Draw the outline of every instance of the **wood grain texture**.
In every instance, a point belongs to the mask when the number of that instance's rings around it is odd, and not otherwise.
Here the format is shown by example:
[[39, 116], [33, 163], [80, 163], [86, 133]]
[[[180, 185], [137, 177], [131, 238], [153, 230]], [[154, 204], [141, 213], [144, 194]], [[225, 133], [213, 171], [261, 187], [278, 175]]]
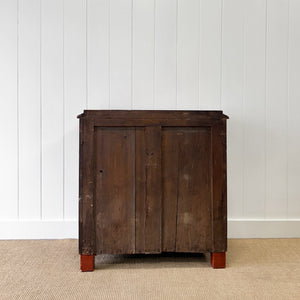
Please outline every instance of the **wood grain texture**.
[[135, 253], [144, 253], [146, 248], [146, 238], [145, 234], [146, 220], [146, 213], [145, 215], [146, 207], [146, 153], [145, 149], [146, 145], [145, 136], [145, 127], [136, 127], [136, 134], [135, 141], [136, 139], [135, 150], [135, 172], [136, 176], [135, 181]]
[[94, 176], [94, 126], [93, 121], [89, 120], [81, 120], [83, 123], [81, 128], [83, 131], [83, 135], [79, 142], [83, 144], [80, 148], [82, 152], [80, 156], [81, 161], [80, 178], [82, 186], [80, 188], [80, 193], [79, 206], [81, 210], [79, 216], [80, 235], [79, 240], [79, 250], [80, 254], [87, 255], [94, 255], [96, 252], [95, 220], [94, 206], [95, 202], [94, 197], [94, 183], [95, 185]]
[[[164, 208], [163, 221], [165, 225], [163, 233], [166, 249], [174, 245], [177, 252], [199, 252], [203, 250], [211, 248], [211, 196], [210, 157], [211, 155], [210, 128], [204, 128], [174, 127], [170, 129], [165, 128], [163, 138], [163, 151], [168, 152], [163, 154], [167, 162], [162, 162], [164, 173], [163, 179], [166, 179], [166, 189], [164, 188], [163, 198]], [[176, 150], [172, 151], [173, 146]], [[169, 234], [169, 227], [171, 229]]]
[[[154, 111], [86, 111], [79, 116], [81, 137], [80, 144], [80, 254], [96, 254], [159, 253], [165, 251], [188, 252], [225, 252], [227, 244], [226, 167], [226, 117], [222, 112]], [[193, 127], [189, 126], [189, 122], [195, 122]], [[161, 125], [155, 123], [157, 118]], [[169, 121], [173, 122], [171, 127]]]
[[93, 209], [96, 215], [96, 247], [98, 253], [135, 253], [135, 128], [102, 128], [96, 127], [95, 136], [95, 169], [93, 170], [96, 182], [95, 191], [95, 209]]
[[227, 166], [226, 143], [226, 120], [219, 120], [212, 128], [212, 135], [211, 139], [212, 147], [212, 183], [213, 181], [212, 191], [213, 195], [212, 200], [212, 238], [213, 242], [212, 249], [213, 252], [225, 252], [227, 249], [227, 239], [224, 239], [224, 236], [227, 236]]
[[162, 202], [161, 193], [161, 127], [157, 126], [150, 126], [145, 129], [146, 170], [146, 186], [145, 219], [145, 252], [156, 253], [161, 252], [161, 200]]

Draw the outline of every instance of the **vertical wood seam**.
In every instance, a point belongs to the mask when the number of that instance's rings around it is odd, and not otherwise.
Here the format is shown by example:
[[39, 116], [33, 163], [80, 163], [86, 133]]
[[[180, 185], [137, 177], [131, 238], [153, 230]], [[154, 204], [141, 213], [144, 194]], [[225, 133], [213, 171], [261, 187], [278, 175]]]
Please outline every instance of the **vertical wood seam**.
[[177, 189], [176, 206], [176, 218], [175, 222], [176, 226], [175, 231], [175, 246], [174, 251], [176, 251], [177, 245], [177, 238], [178, 220], [178, 214], [179, 192], [179, 183], [180, 165], [180, 158], [181, 148], [180, 143], [178, 138], [177, 149], [178, 149], [177, 162]]

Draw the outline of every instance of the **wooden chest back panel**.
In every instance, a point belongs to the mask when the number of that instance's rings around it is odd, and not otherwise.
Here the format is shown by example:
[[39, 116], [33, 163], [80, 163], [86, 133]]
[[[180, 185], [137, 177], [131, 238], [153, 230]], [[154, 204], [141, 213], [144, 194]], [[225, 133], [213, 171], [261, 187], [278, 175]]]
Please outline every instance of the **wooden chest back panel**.
[[135, 249], [135, 128], [128, 127], [122, 128], [117, 127], [113, 128], [107, 127], [108, 128], [95, 127], [95, 166], [94, 173], [96, 185], [95, 186], [95, 202], [96, 222], [96, 248], [99, 253], [129, 253], [134, 253]]
[[226, 117], [222, 112], [160, 111], [85, 111], [80, 117], [80, 201], [79, 205], [80, 221], [79, 253], [86, 255], [105, 253], [115, 254], [138, 253], [158, 253], [163, 251], [196, 252], [210, 251], [219, 252], [226, 251], [227, 244], [226, 187]]
[[211, 136], [209, 127], [164, 127], [162, 137], [162, 149], [163, 157], [162, 162], [163, 184], [163, 198], [162, 202], [163, 208], [163, 251], [194, 252], [198, 252], [205, 249], [211, 249], [211, 208], [212, 204], [211, 193]]

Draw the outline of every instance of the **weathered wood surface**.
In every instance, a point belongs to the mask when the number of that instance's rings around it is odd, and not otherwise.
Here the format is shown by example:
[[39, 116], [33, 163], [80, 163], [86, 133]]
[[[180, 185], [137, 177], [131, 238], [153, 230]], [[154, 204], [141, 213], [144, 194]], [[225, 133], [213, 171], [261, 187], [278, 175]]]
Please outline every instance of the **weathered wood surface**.
[[96, 215], [96, 243], [97, 253], [109, 253], [113, 254], [122, 253], [135, 253], [135, 128], [106, 128], [96, 127], [95, 134], [95, 177], [96, 181], [95, 190], [95, 206], [94, 210]]
[[193, 252], [225, 252], [227, 248], [226, 156], [226, 116], [220, 111], [105, 111], [85, 111], [80, 116], [80, 156], [79, 249], [81, 254], [87, 255], [105, 253], [158, 253], [164, 251]]
[[205, 127], [194, 128], [188, 127], [174, 127], [163, 130], [163, 158], [162, 162], [163, 176], [163, 230], [164, 242], [163, 249], [166, 251], [189, 252], [199, 252], [211, 249], [211, 238], [212, 234], [211, 223], [211, 156], [210, 129]]

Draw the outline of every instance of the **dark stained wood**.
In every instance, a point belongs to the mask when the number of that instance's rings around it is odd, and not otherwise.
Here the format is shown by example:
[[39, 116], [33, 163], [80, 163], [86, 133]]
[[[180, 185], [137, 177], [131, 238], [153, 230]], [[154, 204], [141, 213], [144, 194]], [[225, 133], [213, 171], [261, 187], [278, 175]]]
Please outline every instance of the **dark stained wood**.
[[212, 221], [213, 239], [212, 252], [225, 252], [227, 249], [227, 238], [223, 238], [227, 236], [227, 193], [226, 148], [226, 124], [225, 120], [219, 120], [212, 128], [212, 144], [213, 170], [212, 174], [213, 190], [213, 197], [212, 204], [213, 208]]
[[[163, 182], [164, 186], [164, 222], [168, 222], [163, 231], [163, 236], [167, 236], [169, 241], [173, 237], [173, 241], [169, 244], [175, 244], [175, 251], [182, 252], [200, 252], [211, 248], [211, 195], [210, 158], [211, 154], [210, 143], [210, 129], [201, 127], [197, 128], [184, 127], [168, 128], [164, 128], [164, 140], [163, 145], [170, 144], [164, 148], [169, 152], [162, 157], [169, 162], [162, 162], [166, 181]], [[176, 219], [175, 234], [172, 230], [170, 236], [168, 226], [174, 227], [174, 218]], [[171, 148], [176, 147], [176, 154], [170, 155]], [[176, 173], [172, 175], [169, 170]], [[173, 185], [172, 189], [169, 185]]]
[[145, 226], [146, 196], [146, 156], [145, 131], [145, 127], [136, 127], [136, 167], [135, 200], [135, 234], [136, 232], [135, 239], [135, 253], [145, 253]]
[[167, 128], [163, 128], [162, 133], [162, 181], [163, 185], [162, 190], [162, 195], [163, 199], [162, 204], [162, 245], [163, 251], [170, 252], [176, 251], [176, 239], [177, 217], [178, 201], [177, 203], [178, 195], [179, 161], [180, 160], [179, 149], [179, 142], [178, 133], [179, 135], [183, 134], [174, 130], [169, 130]]
[[96, 237], [97, 253], [106, 253], [110, 254], [125, 253], [135, 253], [135, 128], [104, 128], [96, 127], [95, 136], [95, 168], [96, 188], [95, 190], [96, 204], [95, 210], [96, 214]]
[[212, 252], [212, 265], [218, 266], [227, 248], [226, 149], [226, 115], [221, 111], [115, 111], [105, 110], [93, 111], [89, 110], [78, 116], [80, 121], [79, 232], [79, 251], [81, 255], [91, 255], [104, 253], [113, 254], [174, 252]]
[[217, 120], [225, 118], [229, 118], [220, 111], [200, 111], [196, 110], [192, 111], [184, 111], [178, 110], [174, 111], [160, 110], [85, 110], [84, 113], [78, 116], [80, 118], [86, 116], [90, 118], [109, 119], [113, 120], [116, 119], [126, 119], [130, 120], [135, 119], [159, 119], [166, 120], [175, 119], [183, 121], [188, 119], [209, 120]]
[[213, 268], [225, 268], [226, 266], [226, 253], [224, 252], [213, 252], [215, 253], [211, 253], [211, 264]]
[[95, 125], [101, 127], [99, 126], [103, 127], [107, 126], [110, 127], [115, 126], [117, 127], [122, 126], [126, 127], [126, 126], [130, 127], [135, 126], [144, 126], [142, 127], [149, 126], [178, 126], [179, 123], [182, 126], [195, 126], [199, 127], [200, 126], [205, 127], [203, 126], [209, 127], [213, 125], [215, 121], [215, 119], [203, 119], [205, 120], [197, 119], [119, 119], [115, 118], [113, 119], [95, 119]]
[[86, 272], [93, 271], [94, 269], [94, 255], [81, 255], [80, 258], [80, 268], [82, 272]]
[[80, 140], [82, 144], [80, 157], [81, 161], [80, 165], [81, 167], [80, 174], [80, 178], [81, 182], [79, 206], [80, 210], [79, 222], [80, 226], [80, 238], [79, 236], [80, 244], [80, 254], [88, 255], [92, 255], [96, 254], [95, 241], [95, 233], [94, 210], [94, 153], [93, 149], [94, 127], [93, 121], [87, 119], [82, 121], [82, 125], [83, 135]]
[[147, 127], [145, 130], [146, 158], [146, 191], [145, 214], [145, 253], [157, 253], [161, 252], [161, 180], [161, 127]]

